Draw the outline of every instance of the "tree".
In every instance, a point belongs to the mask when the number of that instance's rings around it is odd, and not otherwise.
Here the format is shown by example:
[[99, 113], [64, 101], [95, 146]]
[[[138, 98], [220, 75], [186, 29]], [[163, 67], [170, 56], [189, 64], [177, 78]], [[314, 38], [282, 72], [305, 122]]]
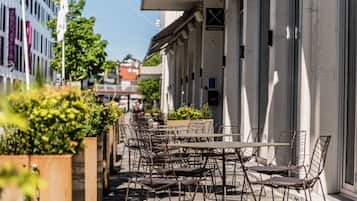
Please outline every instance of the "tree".
[[[80, 0], [76, 1], [72, 1], [69, 6], [69, 12], [67, 22], [67, 31], [65, 35], [65, 57], [66, 79], [71, 79], [75, 81], [79, 81], [88, 78], [90, 74], [95, 75], [104, 71], [108, 66], [106, 62], [106, 55], [105, 49], [107, 45], [107, 41], [101, 39], [101, 35], [94, 32], [95, 18], [93, 17], [87, 18], [82, 16], [82, 12], [85, 5], [85, 0]], [[57, 72], [61, 72], [62, 47], [62, 43], [57, 43], [53, 49], [54, 57], [51, 61], [51, 67], [55, 69]], [[57, 19], [55, 18], [47, 22], [48, 26], [52, 29], [52, 34], [53, 38], [57, 39], [56, 30]]]
[[161, 62], [160, 56], [160, 52], [155, 52], [157, 53], [154, 53], [151, 57], [144, 61], [143, 67], [144, 66], [158, 66]]
[[156, 79], [143, 79], [138, 82], [138, 88], [139, 92], [143, 95], [146, 100], [152, 103], [160, 98], [160, 81]]
[[128, 59], [133, 59], [133, 55], [131, 54], [127, 54], [123, 59], [123, 61], [130, 60]]
[[119, 62], [110, 60], [106, 61], [103, 65], [103, 69], [105, 70], [109, 70], [108, 71], [112, 70], [119, 65]]

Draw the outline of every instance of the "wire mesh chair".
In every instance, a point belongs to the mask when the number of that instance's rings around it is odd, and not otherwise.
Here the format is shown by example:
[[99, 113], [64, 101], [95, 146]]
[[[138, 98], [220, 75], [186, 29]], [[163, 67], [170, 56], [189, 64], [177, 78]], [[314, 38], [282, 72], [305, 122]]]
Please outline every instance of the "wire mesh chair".
[[[139, 170], [143, 169], [146, 171], [142, 174], [137, 176], [133, 179], [129, 180], [126, 196], [126, 201], [129, 196], [130, 184], [134, 183], [136, 190], [136, 185], [140, 185], [143, 189], [144, 186], [148, 191], [148, 196], [150, 193], [154, 193], [156, 198], [157, 192], [162, 191], [167, 191], [170, 199], [171, 197], [171, 191], [176, 189], [178, 186], [179, 198], [181, 198], [181, 191], [183, 190], [185, 196], [187, 191], [192, 191], [193, 194], [192, 199], [193, 201], [200, 181], [197, 179], [188, 178], [186, 175], [178, 176], [175, 174], [177, 173], [174, 169], [175, 164], [179, 164], [180, 158], [177, 157], [177, 153], [167, 153], [167, 149], [162, 145], [163, 139], [159, 139], [158, 136], [153, 136], [149, 131], [145, 130], [137, 130], [137, 137], [139, 146], [140, 154], [140, 159], [139, 164], [137, 168], [139, 173]], [[190, 187], [194, 186], [193, 191]], [[166, 170], [165, 172], [157, 170]]]
[[[296, 157], [296, 146], [298, 142], [299, 144], [299, 148], [304, 150], [305, 153], [306, 133], [306, 131], [290, 130], [292, 131], [284, 131], [280, 132], [280, 134], [278, 142], [286, 142], [290, 144], [289, 150], [284, 149], [286, 148], [282, 148], [281, 152], [286, 152], [288, 151], [290, 159], [289, 163], [286, 165], [275, 165], [271, 163], [266, 162], [266, 164], [255, 166], [247, 167], [247, 169], [256, 172], [268, 175], [277, 175], [277, 174], [281, 175], [285, 174], [290, 176], [290, 171], [296, 169], [296, 166], [304, 165], [305, 158], [305, 154], [301, 154], [303, 155], [296, 160], [300, 160], [296, 162], [293, 161]], [[276, 153], [279, 149], [281, 148], [277, 148]]]
[[[252, 182], [252, 184], [261, 185], [260, 195], [259, 196], [259, 200], [261, 199], [262, 193], [264, 186], [270, 187], [274, 189], [283, 188], [284, 190], [283, 201], [286, 195], [289, 200], [289, 190], [304, 190], [305, 200], [308, 200], [308, 196], [311, 201], [312, 201], [311, 191], [316, 184], [318, 182], [322, 191], [323, 200], [326, 201], [325, 193], [324, 192], [323, 187], [320, 176], [324, 169], [326, 163], [326, 159], [329, 145], [331, 140], [331, 136], [320, 136], [317, 140], [314, 147], [309, 166], [307, 168], [306, 166], [298, 167], [295, 169], [303, 168], [305, 172], [305, 178], [293, 177], [284, 177], [286, 176], [278, 177], [272, 177], [266, 180], [256, 181]], [[274, 192], [272, 195], [274, 201]]]

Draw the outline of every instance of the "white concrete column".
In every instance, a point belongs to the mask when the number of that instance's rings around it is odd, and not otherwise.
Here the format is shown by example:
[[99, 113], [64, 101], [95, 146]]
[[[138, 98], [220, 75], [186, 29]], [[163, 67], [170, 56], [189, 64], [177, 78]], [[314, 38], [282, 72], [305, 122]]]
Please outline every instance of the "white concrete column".
[[[203, 92], [203, 103], [208, 102], [208, 90], [217, 91], [218, 93], [218, 106], [209, 106], [212, 111], [215, 122], [215, 125], [222, 125], [223, 103], [223, 67], [224, 45], [224, 30], [211, 30], [207, 29], [206, 25], [204, 20], [203, 33], [203, 50], [202, 55], [203, 77], [203, 88], [205, 89]], [[204, 14], [205, 18], [207, 17], [206, 8], [224, 8], [224, 0], [204, 0], [203, 3]], [[216, 83], [215, 89], [208, 89], [208, 82], [210, 78], [215, 79]]]
[[224, 77], [223, 109], [223, 125], [228, 126], [239, 126], [240, 111], [239, 90], [240, 92], [239, 67], [239, 41], [240, 35], [239, 31], [240, 15], [239, 0], [226, 0], [226, 17], [225, 40], [225, 47], [226, 63]]
[[160, 108], [162, 113], [167, 114], [168, 112], [168, 99], [169, 93], [168, 89], [169, 85], [169, 77], [170, 79], [169, 70], [168, 59], [168, 55], [162, 52], [161, 55], [161, 66], [162, 70], [161, 81], [161, 99]]
[[243, 37], [243, 44], [245, 48], [245, 57], [242, 61], [242, 75], [241, 98], [241, 126], [242, 140], [246, 140], [252, 128], [258, 128], [258, 72], [258, 42], [259, 37], [258, 28], [259, 24], [258, 13], [259, 10], [258, 5], [258, 0], [244, 0], [243, 29], [244, 30]]
[[202, 23], [197, 21], [195, 25], [196, 31], [195, 54], [194, 60], [195, 76], [195, 100], [194, 98], [195, 107], [198, 108], [201, 106], [202, 91], [201, 78], [200, 74], [200, 70], [202, 67]]

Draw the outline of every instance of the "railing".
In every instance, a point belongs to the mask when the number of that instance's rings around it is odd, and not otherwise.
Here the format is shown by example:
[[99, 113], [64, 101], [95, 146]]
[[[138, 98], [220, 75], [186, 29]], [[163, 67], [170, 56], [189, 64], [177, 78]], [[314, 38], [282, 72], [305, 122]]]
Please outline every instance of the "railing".
[[96, 85], [95, 86], [95, 93], [100, 94], [132, 94], [137, 93], [137, 89], [138, 89], [137, 85], [120, 85], [102, 84], [98, 84]]

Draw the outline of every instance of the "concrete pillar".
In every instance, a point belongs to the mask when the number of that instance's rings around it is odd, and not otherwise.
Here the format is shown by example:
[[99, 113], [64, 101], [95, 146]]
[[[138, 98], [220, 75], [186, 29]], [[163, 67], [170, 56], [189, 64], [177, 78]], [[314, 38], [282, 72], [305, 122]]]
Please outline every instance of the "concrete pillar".
[[162, 52], [161, 55], [161, 66], [162, 70], [161, 81], [161, 90], [160, 109], [162, 113], [167, 114], [168, 112], [168, 102], [169, 90], [168, 92], [170, 74], [168, 60], [168, 55]]
[[195, 75], [195, 89], [194, 106], [197, 108], [201, 107], [202, 90], [201, 76], [200, 71], [202, 67], [202, 23], [198, 22], [196, 22], [195, 26], [196, 30], [195, 32], [196, 36], [195, 49], [194, 63]]
[[239, 126], [240, 112], [240, 94], [239, 96], [240, 88], [240, 79], [239, 68], [240, 70], [239, 61], [239, 50], [240, 44], [239, 40], [240, 36], [239, 30], [240, 24], [240, 5], [239, 0], [226, 0], [226, 18], [225, 41], [225, 47], [226, 63], [224, 75], [224, 84], [223, 107], [223, 125], [230, 126]]
[[175, 78], [175, 91], [174, 95], [175, 101], [174, 100], [175, 106], [175, 108], [178, 108], [181, 104], [181, 91], [180, 74], [180, 53], [181, 55], [180, 47], [176, 42], [175, 44], [175, 74], [174, 72]]
[[[218, 93], [218, 105], [214, 106], [213, 104], [210, 108], [212, 111], [215, 122], [215, 125], [222, 125], [223, 101], [223, 72], [224, 40], [224, 29], [218, 29], [214, 30], [208, 29], [204, 21], [203, 32], [202, 30], [203, 40], [202, 64], [203, 68], [203, 85], [204, 89], [203, 96], [203, 103], [208, 102], [208, 90], [217, 91]], [[207, 12], [207, 8], [224, 8], [224, 0], [204, 0], [203, 3], [204, 15], [206, 19], [208, 15]], [[210, 78], [215, 79], [216, 81], [216, 85], [214, 89], [208, 89], [208, 82]]]
[[187, 27], [188, 38], [187, 43], [188, 41], [187, 54], [187, 70], [186, 77], [187, 75], [186, 92], [186, 100], [188, 105], [193, 105], [193, 82], [192, 78], [193, 68], [193, 62], [195, 43], [194, 45], [195, 39], [195, 35], [193, 31], [188, 28]]
[[244, 0], [243, 29], [244, 30], [243, 37], [243, 43], [245, 51], [245, 57], [242, 61], [242, 75], [241, 98], [241, 126], [242, 140], [246, 140], [249, 135], [251, 128], [258, 128], [258, 71], [258, 43], [259, 35], [258, 28], [259, 24], [258, 15], [258, 0]]

